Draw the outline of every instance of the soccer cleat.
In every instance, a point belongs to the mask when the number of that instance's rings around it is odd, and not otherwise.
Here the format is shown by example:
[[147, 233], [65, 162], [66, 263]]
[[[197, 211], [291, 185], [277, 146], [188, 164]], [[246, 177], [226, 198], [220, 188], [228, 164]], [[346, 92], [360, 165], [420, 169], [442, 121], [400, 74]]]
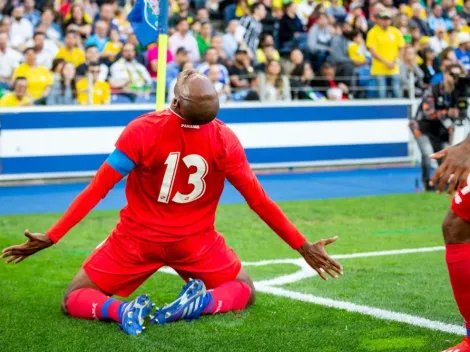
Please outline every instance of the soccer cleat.
[[123, 304], [120, 315], [121, 317], [121, 322], [120, 327], [126, 334], [133, 335], [137, 335], [141, 333], [145, 329], [144, 325], [144, 319], [149, 316], [153, 307], [148, 295], [141, 295], [132, 301]]
[[455, 346], [445, 350], [442, 352], [470, 352], [470, 338], [467, 336], [462, 342]]
[[155, 315], [151, 317], [150, 323], [160, 325], [184, 319], [188, 321], [198, 318], [207, 306], [208, 304], [208, 300], [204, 299], [206, 295], [206, 289], [204, 283], [200, 280], [190, 280], [183, 288], [176, 300], [170, 304], [156, 311]]

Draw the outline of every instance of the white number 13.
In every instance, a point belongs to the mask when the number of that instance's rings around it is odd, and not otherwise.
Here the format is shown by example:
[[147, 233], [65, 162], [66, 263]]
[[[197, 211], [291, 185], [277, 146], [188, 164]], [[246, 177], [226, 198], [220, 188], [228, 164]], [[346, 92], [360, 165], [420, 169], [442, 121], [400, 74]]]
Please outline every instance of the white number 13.
[[[208, 171], [208, 165], [206, 160], [202, 156], [195, 154], [191, 154], [182, 158], [182, 160], [188, 168], [192, 166], [196, 166], [196, 171], [189, 175], [188, 183], [194, 186], [194, 188], [192, 192], [188, 194], [183, 194], [177, 191], [172, 200], [177, 203], [188, 203], [198, 199], [204, 194], [206, 187], [204, 179]], [[159, 202], [168, 203], [175, 178], [180, 156], [180, 152], [174, 152], [169, 154], [168, 158], [166, 159], [165, 164], [167, 167], [162, 183], [158, 199]]]

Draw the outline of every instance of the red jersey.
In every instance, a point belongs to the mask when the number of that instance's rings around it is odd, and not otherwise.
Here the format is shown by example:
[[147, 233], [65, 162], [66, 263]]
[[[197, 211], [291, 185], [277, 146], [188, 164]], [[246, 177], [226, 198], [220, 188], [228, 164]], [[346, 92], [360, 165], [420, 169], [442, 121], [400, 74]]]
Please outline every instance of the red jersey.
[[[216, 210], [226, 179], [242, 194], [251, 208], [282, 238], [293, 248], [299, 248], [306, 240], [285, 216], [279, 208], [265, 193], [250, 167], [243, 148], [237, 137], [223, 122], [216, 120], [204, 125], [193, 125], [169, 110], [146, 114], [132, 121], [124, 130], [116, 143], [116, 148], [136, 165], [129, 174], [126, 186], [126, 195], [128, 203], [121, 212], [117, 230], [130, 236], [158, 243], [179, 241], [182, 237], [201, 232], [214, 226]], [[105, 162], [87, 188], [77, 198], [63, 217], [47, 233], [55, 243], [88, 213], [123, 176]]]
[[150, 113], [142, 116], [131, 122], [125, 129], [116, 144], [116, 148], [128, 156], [136, 165], [129, 175], [126, 186], [126, 195], [128, 204], [121, 212], [121, 219], [117, 230], [128, 232], [140, 237], [156, 237], [163, 241], [173, 241], [179, 237], [197, 233], [213, 226], [215, 219], [215, 212], [224, 187], [224, 181], [227, 177], [234, 185], [249, 182], [255, 177], [246, 159], [244, 151], [237, 137], [225, 124], [218, 120], [204, 125], [193, 125], [168, 110], [160, 113]]

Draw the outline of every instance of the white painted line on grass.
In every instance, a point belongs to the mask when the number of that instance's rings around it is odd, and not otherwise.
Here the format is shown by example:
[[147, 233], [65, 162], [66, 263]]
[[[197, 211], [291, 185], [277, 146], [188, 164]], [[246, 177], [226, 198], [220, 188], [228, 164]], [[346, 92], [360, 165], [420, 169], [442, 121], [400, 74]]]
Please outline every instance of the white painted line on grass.
[[[380, 319], [398, 322], [432, 330], [461, 335], [465, 335], [465, 329], [461, 326], [431, 320], [417, 316], [357, 304], [349, 302], [320, 297], [309, 294], [284, 289], [279, 286], [295, 282], [318, 275], [302, 258], [292, 259], [283, 259], [267, 260], [256, 262], [244, 262], [243, 266], [262, 266], [276, 264], [293, 264], [299, 266], [301, 269], [294, 273], [277, 277], [269, 280], [256, 281], [254, 284], [258, 292], [270, 294], [280, 297], [284, 297], [308, 303], [311, 303], [331, 308], [339, 309], [354, 313], [358, 313]], [[442, 251], [446, 248], [441, 247], [430, 247], [359, 253], [334, 255], [334, 259], [346, 259], [385, 256], [400, 255], [416, 253], [425, 253]], [[160, 271], [170, 274], [177, 275], [176, 271], [167, 267], [163, 267]]]
[[284, 297], [296, 300], [315, 304], [331, 308], [341, 309], [350, 312], [366, 315], [380, 319], [398, 322], [429, 329], [439, 331], [460, 335], [465, 335], [465, 329], [461, 326], [443, 323], [444, 322], [434, 321], [420, 317], [407, 314], [390, 311], [377, 308], [360, 305], [353, 303], [325, 298], [288, 290], [282, 288], [263, 285], [255, 283], [255, 286], [258, 292], [268, 293], [277, 296]]
[[[384, 251], [366, 252], [347, 254], [342, 254], [332, 255], [332, 258], [337, 259], [347, 259], [368, 257], [383, 256], [399, 255], [417, 253], [423, 253], [439, 251], [442, 251], [446, 248], [442, 246], [438, 246], [434, 247], [430, 247], [416, 248]], [[256, 262], [243, 262], [243, 265], [248, 266], [261, 266], [273, 264], [292, 264], [300, 266], [304, 262], [303, 258], [288, 258], [284, 259], [265, 260]]]

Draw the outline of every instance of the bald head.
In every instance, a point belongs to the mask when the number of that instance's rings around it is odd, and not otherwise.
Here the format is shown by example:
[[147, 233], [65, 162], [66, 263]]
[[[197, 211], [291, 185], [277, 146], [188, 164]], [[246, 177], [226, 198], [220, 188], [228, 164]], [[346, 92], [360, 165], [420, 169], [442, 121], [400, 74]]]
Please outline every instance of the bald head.
[[172, 110], [190, 123], [202, 125], [210, 122], [216, 118], [219, 108], [219, 101], [217, 93], [214, 87], [208, 78], [192, 69], [188, 69], [180, 73], [177, 80], [174, 91], [174, 98], [172, 102]]

